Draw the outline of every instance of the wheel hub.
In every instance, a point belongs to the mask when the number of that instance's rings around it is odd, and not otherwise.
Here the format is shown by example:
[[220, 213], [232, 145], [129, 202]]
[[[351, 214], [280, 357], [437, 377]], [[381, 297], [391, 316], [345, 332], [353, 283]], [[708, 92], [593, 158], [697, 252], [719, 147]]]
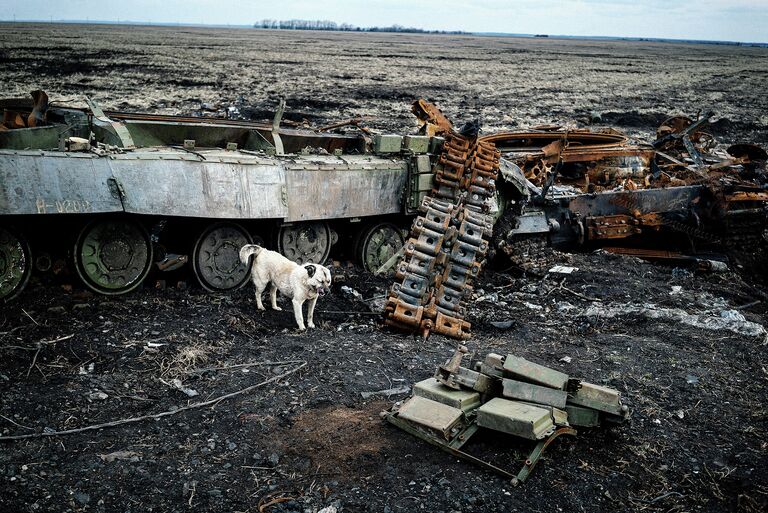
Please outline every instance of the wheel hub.
[[152, 249], [150, 241], [142, 228], [133, 222], [123, 221], [100, 221], [87, 226], [81, 233], [76, 246], [76, 267], [88, 287], [102, 294], [121, 294], [136, 288], [148, 273], [151, 263]]
[[0, 228], [0, 299], [8, 299], [19, 293], [24, 287], [29, 276], [30, 267], [29, 254], [27, 247], [23, 241], [5, 229]]
[[241, 264], [239, 260], [239, 249], [233, 241], [227, 240], [222, 243], [217, 249], [214, 255], [214, 259], [216, 268], [228, 274], [234, 273]]
[[209, 228], [198, 239], [193, 256], [195, 272], [202, 286], [211, 291], [222, 291], [237, 288], [244, 284], [248, 275], [248, 267], [239, 260], [239, 251], [245, 245], [250, 243], [250, 237], [244, 229], [234, 224], [219, 224]]
[[129, 242], [121, 239], [113, 239], [108, 241], [103, 245], [101, 253], [101, 258], [105, 266], [111, 270], [125, 270], [129, 265], [133, 256], [133, 248]]
[[365, 233], [361, 250], [360, 259], [368, 272], [374, 272], [377, 270], [389, 260], [402, 248], [404, 241], [401, 233], [395, 225], [387, 223], [372, 227]]
[[321, 263], [328, 257], [332, 239], [330, 230], [327, 224], [322, 222], [314, 222], [281, 227], [278, 237], [278, 249], [283, 255], [297, 263], [301, 264], [309, 262]]

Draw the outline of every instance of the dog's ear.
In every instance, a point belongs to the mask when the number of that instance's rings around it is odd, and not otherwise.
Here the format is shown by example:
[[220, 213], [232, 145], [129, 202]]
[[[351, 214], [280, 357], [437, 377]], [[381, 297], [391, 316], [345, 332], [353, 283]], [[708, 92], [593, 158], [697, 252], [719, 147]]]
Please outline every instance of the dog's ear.
[[304, 266], [305, 270], [306, 268], [307, 273], [310, 278], [313, 277], [316, 271], [316, 266], [311, 264], [309, 264]]

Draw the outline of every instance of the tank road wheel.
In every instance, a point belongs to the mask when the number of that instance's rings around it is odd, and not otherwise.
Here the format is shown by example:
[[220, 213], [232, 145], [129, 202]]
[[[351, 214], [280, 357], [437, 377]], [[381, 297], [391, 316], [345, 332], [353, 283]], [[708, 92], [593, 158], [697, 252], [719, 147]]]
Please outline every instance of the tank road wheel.
[[379, 223], [371, 226], [364, 230], [360, 235], [357, 242], [355, 250], [358, 261], [368, 272], [374, 273], [404, 246], [405, 240], [402, 233], [395, 224], [389, 223]]
[[126, 293], [138, 287], [147, 275], [151, 267], [153, 250], [149, 236], [142, 226], [132, 221], [120, 220], [100, 221], [89, 223], [80, 233], [75, 246], [75, 267], [86, 286], [98, 293], [108, 295], [117, 295]]
[[25, 287], [29, 279], [32, 265], [29, 246], [24, 239], [7, 229], [0, 227], [0, 302], [9, 301], [18, 295]]
[[243, 246], [251, 243], [251, 238], [247, 231], [237, 224], [228, 222], [215, 224], [205, 229], [198, 239], [194, 247], [192, 256], [194, 272], [201, 286], [210, 292], [219, 292], [236, 289], [245, 284], [248, 278], [249, 270], [247, 266], [239, 261], [239, 251]]
[[299, 264], [310, 262], [322, 264], [328, 258], [332, 242], [332, 233], [326, 222], [306, 222], [280, 226], [277, 237], [277, 247], [279, 252], [291, 260]]

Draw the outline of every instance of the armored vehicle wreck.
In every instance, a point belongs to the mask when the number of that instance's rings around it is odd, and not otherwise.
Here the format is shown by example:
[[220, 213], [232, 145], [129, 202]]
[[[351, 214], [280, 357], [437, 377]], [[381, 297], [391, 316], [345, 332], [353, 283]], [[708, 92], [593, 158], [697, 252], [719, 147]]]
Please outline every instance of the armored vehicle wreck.
[[264, 241], [295, 261], [323, 261], [340, 235], [353, 238], [357, 257], [366, 268], [375, 269], [394, 254], [403, 243], [404, 216], [416, 210], [420, 184], [410, 179], [431, 167], [428, 152], [437, 139], [424, 136], [375, 136], [334, 134], [281, 127], [282, 105], [271, 125], [232, 120], [131, 114], [102, 110], [90, 100], [86, 109], [59, 107], [40, 91], [33, 93], [33, 101], [3, 100], [4, 119], [0, 131], [0, 298], [7, 300], [22, 291], [33, 269], [41, 273], [69, 261], [87, 286], [100, 294], [122, 294], [139, 286], [153, 266], [161, 270], [177, 268], [188, 256], [200, 285], [215, 292], [232, 289], [244, 284], [248, 272], [238, 259], [238, 248], [256, 239]]

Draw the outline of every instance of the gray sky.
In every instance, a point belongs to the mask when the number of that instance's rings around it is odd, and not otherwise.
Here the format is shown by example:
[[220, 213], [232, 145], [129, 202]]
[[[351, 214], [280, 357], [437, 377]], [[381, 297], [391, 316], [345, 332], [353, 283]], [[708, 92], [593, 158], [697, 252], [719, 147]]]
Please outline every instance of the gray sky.
[[324, 19], [361, 26], [400, 24], [428, 29], [459, 30], [479, 32], [538, 33], [573, 35], [593, 35], [768, 42], [768, 0], [435, 0], [221, 0], [163, 0], [159, 1], [69, 0], [0, 0], [0, 19], [59, 19], [124, 20], [180, 23], [249, 24], [262, 19]]

